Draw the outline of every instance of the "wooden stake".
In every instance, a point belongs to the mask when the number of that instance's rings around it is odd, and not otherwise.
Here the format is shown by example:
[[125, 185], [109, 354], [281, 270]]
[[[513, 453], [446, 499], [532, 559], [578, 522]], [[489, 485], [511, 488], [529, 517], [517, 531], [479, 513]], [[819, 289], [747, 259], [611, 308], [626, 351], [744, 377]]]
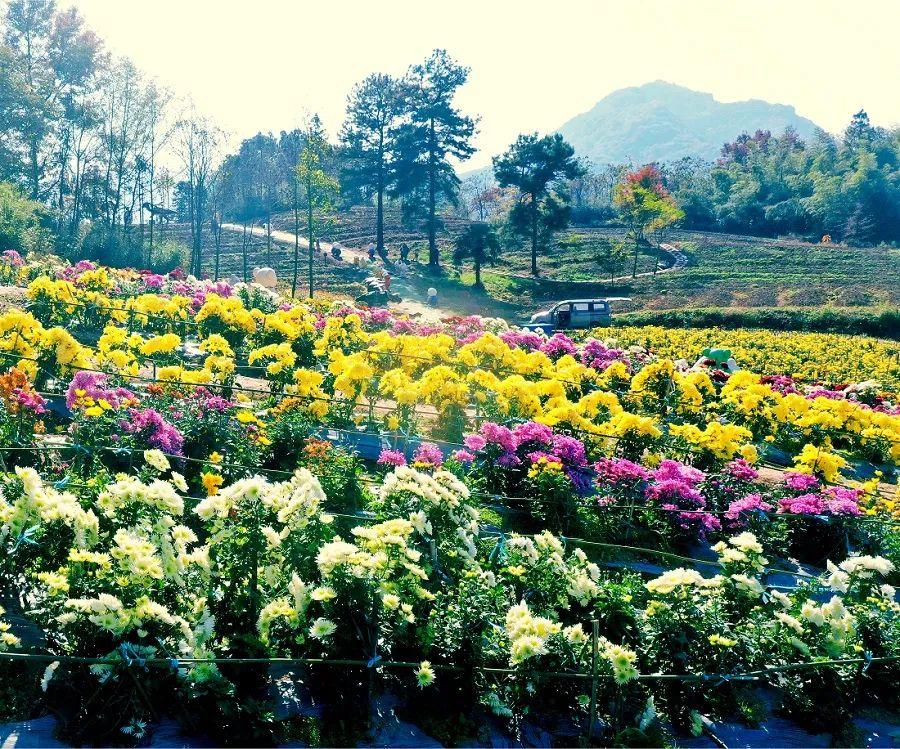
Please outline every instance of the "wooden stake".
[[597, 665], [599, 645], [599, 621], [595, 618], [592, 622], [592, 664], [591, 671], [592, 679], [589, 722], [588, 739], [589, 743], [593, 738], [597, 705], [597, 690], [598, 686], [597, 671]]

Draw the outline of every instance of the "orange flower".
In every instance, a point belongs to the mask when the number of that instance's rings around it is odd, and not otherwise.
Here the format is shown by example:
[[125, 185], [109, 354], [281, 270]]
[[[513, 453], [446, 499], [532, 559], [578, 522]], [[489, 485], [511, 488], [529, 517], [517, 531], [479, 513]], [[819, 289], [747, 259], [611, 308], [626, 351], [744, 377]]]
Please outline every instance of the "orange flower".
[[329, 442], [313, 438], [308, 439], [304, 448], [305, 455], [310, 458], [322, 458], [327, 456], [331, 446]]

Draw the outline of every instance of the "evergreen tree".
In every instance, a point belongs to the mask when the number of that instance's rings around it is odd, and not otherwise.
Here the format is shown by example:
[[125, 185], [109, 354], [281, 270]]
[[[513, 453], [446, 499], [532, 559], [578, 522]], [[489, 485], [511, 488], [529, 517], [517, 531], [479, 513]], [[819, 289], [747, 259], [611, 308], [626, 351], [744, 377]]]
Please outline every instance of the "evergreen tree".
[[855, 246], [871, 246], [875, 234], [876, 222], [863, 203], [856, 203], [855, 207], [845, 223], [843, 231], [843, 243]]
[[469, 69], [454, 62], [445, 50], [435, 50], [425, 62], [411, 68], [405, 80], [405, 99], [407, 103], [404, 120], [397, 130], [396, 155], [392, 193], [402, 199], [407, 215], [423, 215], [428, 237], [430, 269], [438, 270], [440, 260], [436, 237], [440, 224], [437, 212], [439, 201], [445, 200], [455, 203], [460, 181], [448, 159], [466, 160], [476, 151], [471, 142], [476, 130], [476, 120], [462, 114], [454, 104], [455, 93], [468, 79]]
[[459, 266], [465, 258], [473, 260], [475, 279], [474, 286], [480, 289], [484, 287], [481, 278], [481, 268], [483, 264], [492, 264], [496, 262], [500, 251], [500, 243], [496, 233], [491, 225], [483, 222], [475, 222], [467, 227], [465, 231], [457, 238], [454, 250], [454, 263]]
[[574, 149], [558, 134], [541, 137], [536, 133], [528, 135], [520, 135], [504, 154], [493, 159], [494, 176], [501, 187], [513, 187], [518, 190], [520, 198], [510, 211], [508, 225], [513, 234], [529, 238], [531, 245], [531, 272], [538, 275], [537, 258], [539, 249], [544, 248], [554, 232], [568, 225], [570, 210], [565, 180], [573, 180], [584, 175], [585, 169], [574, 156]]
[[390, 178], [390, 170], [395, 146], [396, 126], [403, 107], [403, 87], [400, 82], [388, 75], [372, 74], [355, 86], [348, 99], [347, 114], [341, 133], [341, 140], [344, 147], [344, 167], [342, 173], [342, 184], [345, 190], [362, 191], [367, 195], [374, 194], [376, 201], [376, 248], [379, 255], [384, 255], [384, 197]]

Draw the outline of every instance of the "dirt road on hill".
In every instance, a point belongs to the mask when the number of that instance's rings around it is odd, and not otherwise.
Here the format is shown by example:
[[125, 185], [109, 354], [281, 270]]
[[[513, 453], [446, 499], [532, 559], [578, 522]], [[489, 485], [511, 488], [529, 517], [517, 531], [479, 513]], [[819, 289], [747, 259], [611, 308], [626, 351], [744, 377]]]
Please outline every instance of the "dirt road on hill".
[[[446, 317], [461, 314], [460, 312], [444, 307], [432, 307], [417, 299], [421, 294], [403, 278], [392, 274], [392, 290], [404, 298], [402, 302], [389, 304], [390, 309], [398, 310], [412, 317], [417, 317], [424, 321], [437, 322]], [[353, 264], [360, 261], [374, 273], [376, 269], [383, 268], [378, 262], [370, 263], [366, 250], [341, 245], [341, 263]], [[279, 230], [271, 230], [271, 237], [274, 242], [295, 246], [295, 233]], [[222, 223], [222, 229], [230, 232], [243, 233], [244, 227], [238, 224]], [[265, 227], [248, 227], [248, 231], [255, 237], [266, 238], [267, 234]], [[321, 241], [320, 245], [329, 260], [333, 243]], [[308, 251], [310, 243], [302, 235], [299, 239], [299, 247]]]

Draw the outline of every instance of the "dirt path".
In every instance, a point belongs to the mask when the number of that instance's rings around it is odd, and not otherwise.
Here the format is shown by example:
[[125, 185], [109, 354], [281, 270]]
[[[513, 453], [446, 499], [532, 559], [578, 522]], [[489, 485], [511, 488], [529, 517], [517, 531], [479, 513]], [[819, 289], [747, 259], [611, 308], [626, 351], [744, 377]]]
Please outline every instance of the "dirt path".
[[12, 308], [22, 308], [27, 300], [26, 290], [24, 288], [15, 286], [0, 286], [0, 313]]
[[[404, 278], [392, 274], [392, 290], [403, 297], [403, 301], [388, 305], [393, 309], [429, 322], [439, 322], [442, 318], [462, 314], [458, 311], [444, 307], [432, 307], [417, 299], [422, 295]], [[378, 270], [383, 270], [383, 266], [369, 261], [367, 252], [361, 248], [348, 247], [341, 244], [341, 262], [350, 265], [357, 261], [374, 273]], [[295, 246], [295, 233], [281, 230], [271, 230], [271, 237], [274, 242]], [[238, 224], [222, 223], [222, 229], [237, 233], [243, 233], [244, 227]], [[248, 227], [247, 230], [255, 237], [268, 237], [264, 227]], [[320, 245], [329, 257], [333, 246], [330, 242], [321, 241]], [[308, 250], [309, 246], [308, 240], [301, 236], [298, 245], [303, 249]]]
[[[410, 277], [404, 278], [392, 273], [392, 289], [402, 297], [403, 301], [388, 305], [393, 309], [427, 322], [437, 322], [446, 317], [453, 316], [463, 316], [469, 313], [463, 309], [447, 305], [447, 293], [441, 293], [438, 307], [431, 307], [425, 303], [424, 288], [417, 288]], [[374, 274], [384, 271], [384, 266], [379, 262], [372, 263], [368, 258], [368, 253], [362, 248], [341, 245], [342, 262], [350, 264], [358, 263], [361, 267], [369, 269]], [[636, 277], [647, 277], [681, 270], [688, 264], [687, 256], [672, 244], [661, 243], [660, 248], [672, 258], [672, 265], [662, 269], [638, 273]], [[281, 230], [271, 230], [271, 237], [273, 242], [291, 246], [295, 245], [295, 236], [293, 232]], [[253, 237], [266, 238], [267, 234], [265, 227], [246, 227]], [[244, 233], [244, 227], [238, 224], [222, 223], [222, 229], [236, 233]], [[331, 242], [320, 241], [320, 246], [329, 259], [333, 244]], [[484, 309], [483, 314], [487, 316], [506, 315], [500, 310]], [[309, 248], [308, 240], [301, 236], [299, 240], [299, 247], [305, 250]], [[632, 280], [631, 274], [613, 278], [612, 282]], [[511, 274], [499, 273], [498, 275], [527, 279], [533, 278]], [[587, 284], [604, 283], [608, 281], [604, 280], [582, 282]], [[465, 303], [464, 307], [471, 308], [471, 304]], [[426, 279], [419, 286], [427, 285]]]
[[555, 282], [569, 284], [580, 284], [589, 285], [606, 284], [627, 281], [637, 278], [654, 276], [681, 270], [688, 264], [688, 257], [672, 244], [662, 243], [658, 246], [672, 258], [672, 265], [652, 271], [639, 272], [635, 275], [627, 274], [610, 278], [603, 278], [587, 280], [575, 280], [571, 281], [530, 275], [507, 273], [500, 272], [492, 269], [486, 272], [500, 276], [528, 281], [537, 279], [549, 282]]

